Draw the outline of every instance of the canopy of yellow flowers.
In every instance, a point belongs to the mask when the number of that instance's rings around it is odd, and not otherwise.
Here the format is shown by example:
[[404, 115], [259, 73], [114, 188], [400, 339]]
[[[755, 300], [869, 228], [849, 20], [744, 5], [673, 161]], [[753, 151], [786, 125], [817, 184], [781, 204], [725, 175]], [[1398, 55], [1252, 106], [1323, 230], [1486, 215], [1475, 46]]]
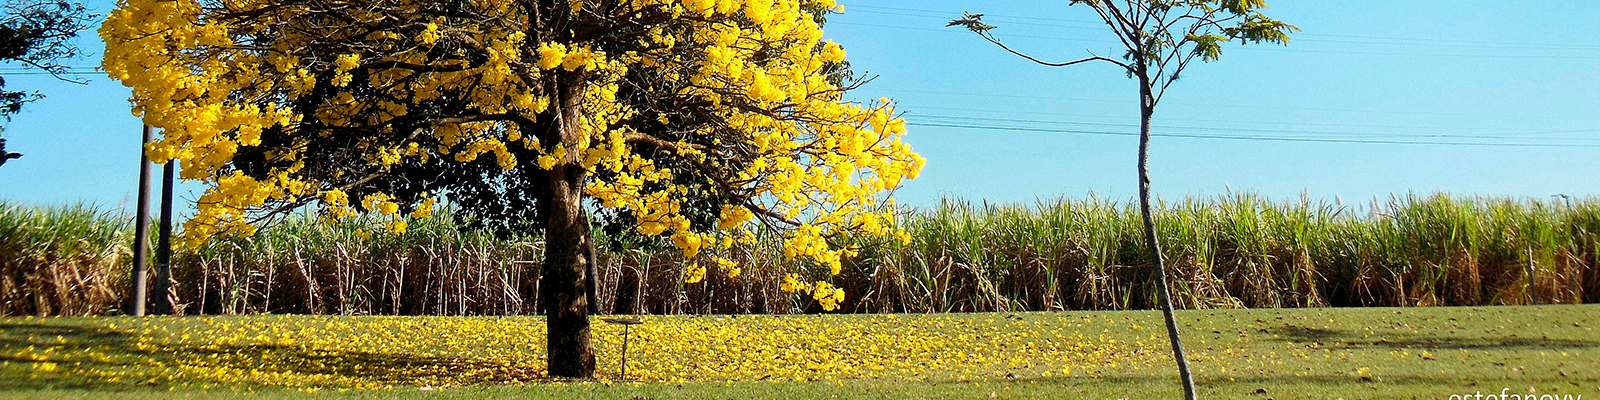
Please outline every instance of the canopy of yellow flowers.
[[[827, 238], [856, 233], [900, 236], [886, 193], [918, 174], [925, 161], [902, 140], [906, 130], [887, 98], [865, 104], [842, 100], [849, 85], [829, 76], [845, 59], [841, 45], [821, 39], [820, 15], [843, 10], [831, 0], [649, 0], [556, 2], [555, 8], [511, 0], [440, 1], [410, 0], [284, 1], [269, 0], [121, 0], [99, 31], [107, 44], [103, 65], [108, 74], [133, 89], [133, 112], [164, 132], [145, 152], [159, 162], [181, 160], [182, 177], [211, 185], [198, 201], [197, 214], [184, 224], [183, 243], [193, 246], [219, 234], [253, 234], [255, 218], [311, 204], [333, 218], [364, 210], [386, 216], [388, 231], [404, 232], [404, 217], [426, 215], [434, 206], [432, 195], [415, 198], [368, 190], [358, 199], [350, 191], [402, 164], [465, 163], [489, 156], [506, 170], [578, 165], [591, 173], [584, 192], [606, 208], [628, 210], [641, 234], [665, 236], [688, 256], [736, 242], [759, 219], [786, 225], [786, 253], [838, 271], [840, 258], [851, 250], [830, 245]], [[708, 191], [727, 199], [717, 223], [698, 227], [684, 215], [686, 195]], [[578, 140], [572, 144], [546, 129], [564, 115], [578, 115]], [[561, 82], [581, 82], [572, 114], [562, 114]], [[267, 167], [245, 171], [239, 161], [246, 150]], [[513, 149], [538, 152], [531, 162], [520, 162]], [[811, 287], [821, 300], [835, 295], [831, 288]]]

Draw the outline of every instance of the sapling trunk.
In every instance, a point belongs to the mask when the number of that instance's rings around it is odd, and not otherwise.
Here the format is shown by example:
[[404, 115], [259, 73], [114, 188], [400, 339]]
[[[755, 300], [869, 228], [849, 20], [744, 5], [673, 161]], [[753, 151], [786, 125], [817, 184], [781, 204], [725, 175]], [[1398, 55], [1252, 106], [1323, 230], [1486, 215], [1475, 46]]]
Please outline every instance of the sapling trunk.
[[1167, 282], [1167, 274], [1152, 211], [1148, 170], [1148, 151], [1151, 134], [1150, 129], [1155, 102], [1147, 75], [1143, 71], [1139, 71], [1141, 90], [1141, 116], [1138, 167], [1140, 206], [1147, 245], [1153, 264], [1158, 294], [1175, 359], [1178, 365], [1186, 399], [1192, 400], [1197, 398], [1188, 362], [1182, 345], [1170, 292]]

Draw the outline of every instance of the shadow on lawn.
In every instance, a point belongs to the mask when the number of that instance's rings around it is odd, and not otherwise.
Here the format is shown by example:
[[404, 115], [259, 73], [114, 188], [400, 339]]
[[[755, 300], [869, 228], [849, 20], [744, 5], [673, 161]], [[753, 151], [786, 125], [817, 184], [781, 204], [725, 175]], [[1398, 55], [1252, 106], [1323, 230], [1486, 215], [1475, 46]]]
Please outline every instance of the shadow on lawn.
[[1293, 326], [1283, 326], [1267, 329], [1279, 337], [1275, 340], [1302, 343], [1316, 342], [1336, 348], [1354, 349], [1383, 347], [1388, 348], [1453, 349], [1562, 349], [1593, 348], [1600, 347], [1600, 341], [1576, 339], [1534, 338], [1513, 337], [1489, 338], [1455, 337], [1395, 332], [1387, 333], [1377, 338], [1366, 337], [1355, 330], [1348, 330]]
[[[169, 386], [254, 388], [312, 386], [346, 386], [356, 382], [374, 384], [406, 384], [453, 381], [467, 375], [479, 383], [537, 380], [543, 369], [480, 365], [457, 358], [420, 356], [392, 353], [315, 349], [279, 344], [233, 344], [169, 343], [153, 338], [140, 347], [140, 337], [132, 333], [94, 325], [74, 325], [68, 320], [32, 324], [0, 324], [0, 391], [52, 389], [85, 390], [131, 390]], [[254, 372], [286, 374], [250, 376]]]

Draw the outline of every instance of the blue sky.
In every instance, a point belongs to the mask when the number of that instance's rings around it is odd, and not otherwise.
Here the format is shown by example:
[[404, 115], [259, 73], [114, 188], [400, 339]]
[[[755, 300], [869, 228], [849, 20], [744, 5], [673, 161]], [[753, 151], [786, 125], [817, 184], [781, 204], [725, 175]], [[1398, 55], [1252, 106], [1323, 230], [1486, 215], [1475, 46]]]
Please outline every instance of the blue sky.
[[[1394, 2], [1278, 1], [1269, 2], [1268, 14], [1303, 28], [1290, 45], [1227, 46], [1219, 62], [1192, 65], [1172, 88], [1155, 116], [1157, 134], [1410, 142], [1478, 143], [1487, 145], [1298, 142], [1159, 137], [1153, 142], [1151, 168], [1154, 191], [1165, 198], [1251, 190], [1273, 198], [1335, 198], [1354, 203], [1411, 192], [1534, 197], [1599, 195], [1600, 90], [1600, 5], [1586, 2], [1521, 2], [1438, 0]], [[895, 99], [913, 126], [907, 140], [930, 161], [925, 171], [896, 194], [901, 203], [927, 206], [942, 197], [1030, 202], [1037, 198], [1099, 196], [1125, 200], [1135, 195], [1135, 137], [1040, 131], [1061, 130], [1124, 133], [1136, 131], [1136, 84], [1109, 64], [1050, 69], [1013, 57], [974, 35], [943, 24], [967, 11], [987, 13], [997, 36], [1018, 48], [1048, 59], [1063, 60], [1093, 52], [1115, 56], [1113, 38], [1089, 10], [1059, 1], [870, 1], [844, 1], [848, 13], [831, 17], [826, 34], [846, 47], [855, 70], [878, 77], [852, 96]], [[53, 81], [45, 76], [2, 73], [9, 89], [40, 89], [48, 98], [30, 105], [5, 126], [9, 150], [26, 154], [0, 168], [0, 199], [32, 203], [95, 202], [110, 206], [133, 201], [139, 122], [128, 113], [126, 87], [99, 75], [83, 86]], [[91, 54], [73, 65], [97, 66], [101, 43], [91, 34], [81, 44]], [[936, 127], [921, 124], [1025, 128], [1033, 131]], [[179, 198], [196, 198], [199, 185], [180, 185]], [[103, 13], [112, 3], [97, 0], [89, 5]]]

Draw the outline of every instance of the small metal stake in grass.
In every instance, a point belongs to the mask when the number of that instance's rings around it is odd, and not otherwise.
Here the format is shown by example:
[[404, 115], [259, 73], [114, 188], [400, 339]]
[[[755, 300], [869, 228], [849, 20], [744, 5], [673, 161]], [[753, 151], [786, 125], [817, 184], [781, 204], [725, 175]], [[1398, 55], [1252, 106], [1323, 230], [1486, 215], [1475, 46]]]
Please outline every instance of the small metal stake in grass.
[[624, 326], [624, 339], [622, 349], [622, 362], [620, 380], [626, 380], [626, 366], [629, 330], [632, 325], [639, 325], [644, 323], [641, 320], [624, 318], [603, 318], [602, 321], [612, 324]]

